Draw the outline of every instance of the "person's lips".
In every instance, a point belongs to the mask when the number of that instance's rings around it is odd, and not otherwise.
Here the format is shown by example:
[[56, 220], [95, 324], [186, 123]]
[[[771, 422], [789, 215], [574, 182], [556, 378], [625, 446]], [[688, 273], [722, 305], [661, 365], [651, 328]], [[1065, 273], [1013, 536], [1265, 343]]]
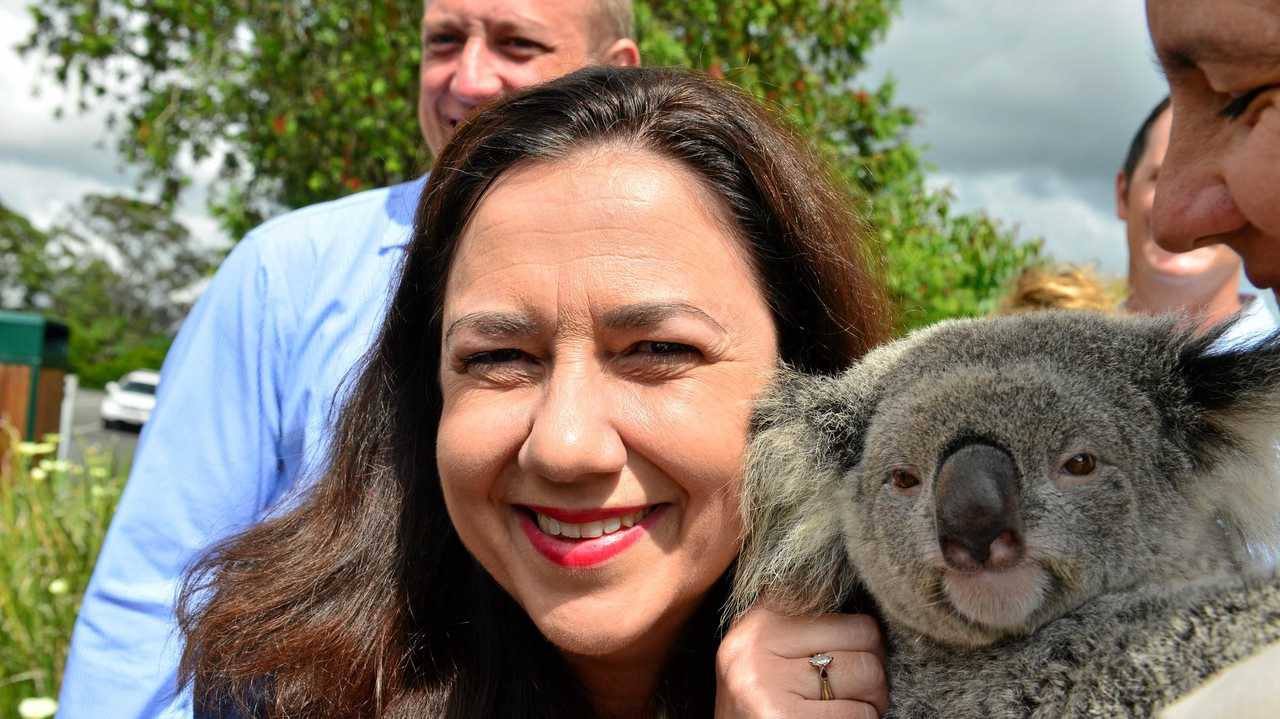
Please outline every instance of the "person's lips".
[[620, 554], [645, 535], [669, 505], [659, 504], [635, 507], [602, 508], [578, 510], [540, 506], [522, 506], [517, 508], [519, 523], [535, 549], [553, 562], [562, 566], [580, 568], [594, 566]]

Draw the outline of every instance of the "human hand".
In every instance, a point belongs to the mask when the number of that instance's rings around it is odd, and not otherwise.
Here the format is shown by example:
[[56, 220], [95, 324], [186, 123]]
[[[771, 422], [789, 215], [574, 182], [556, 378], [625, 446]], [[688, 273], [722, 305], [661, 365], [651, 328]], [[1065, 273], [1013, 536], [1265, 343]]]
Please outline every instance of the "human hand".
[[[884, 647], [877, 621], [866, 615], [826, 614], [813, 617], [790, 617], [759, 606], [749, 611], [734, 625], [720, 645], [717, 655], [716, 719], [811, 718], [836, 718], [877, 719], [888, 705]], [[827, 671], [834, 699], [820, 700], [821, 682], [818, 669], [810, 665], [809, 658], [819, 652], [833, 657]]]

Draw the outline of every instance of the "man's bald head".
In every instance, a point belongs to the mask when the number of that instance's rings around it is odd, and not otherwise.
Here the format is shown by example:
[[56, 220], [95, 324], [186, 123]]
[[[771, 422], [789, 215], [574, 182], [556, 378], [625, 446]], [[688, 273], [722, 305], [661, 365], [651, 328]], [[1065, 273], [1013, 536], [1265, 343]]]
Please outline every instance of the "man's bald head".
[[[588, 17], [591, 32], [602, 47], [607, 47], [617, 40], [634, 38], [635, 29], [633, 0], [590, 0], [594, 6], [594, 12]], [[424, 0], [424, 10], [431, 5], [432, 0]]]

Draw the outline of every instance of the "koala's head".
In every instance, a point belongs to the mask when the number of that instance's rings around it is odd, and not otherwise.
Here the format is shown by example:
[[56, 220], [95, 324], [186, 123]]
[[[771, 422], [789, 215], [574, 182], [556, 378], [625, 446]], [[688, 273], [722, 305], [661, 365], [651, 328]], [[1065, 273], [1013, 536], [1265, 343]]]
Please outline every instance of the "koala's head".
[[1199, 338], [1175, 329], [1171, 320], [1109, 318], [1083, 313], [1040, 313], [1015, 317], [943, 323], [875, 351], [841, 377], [810, 377], [784, 373], [757, 411], [744, 491], [747, 536], [734, 594], [738, 610], [764, 595], [798, 612], [835, 609], [857, 583], [868, 588], [888, 620], [948, 644], [974, 646], [1029, 632], [1098, 595], [1144, 584], [1193, 578], [1276, 548], [1280, 505], [1275, 443], [1280, 434], [1280, 335], [1246, 350], [1212, 351], [1222, 328]]

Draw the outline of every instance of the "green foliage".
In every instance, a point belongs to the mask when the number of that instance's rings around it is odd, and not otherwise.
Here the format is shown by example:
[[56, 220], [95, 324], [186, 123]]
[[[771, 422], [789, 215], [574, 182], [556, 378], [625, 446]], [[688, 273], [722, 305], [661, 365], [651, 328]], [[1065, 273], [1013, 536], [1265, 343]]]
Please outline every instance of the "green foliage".
[[56, 696], [78, 607], [127, 473], [112, 457], [88, 450], [83, 462], [67, 463], [54, 460], [56, 442], [20, 443], [11, 428], [0, 427], [0, 558], [0, 637], [0, 716], [13, 716], [21, 699]]
[[901, 312], [900, 325], [905, 329], [925, 326], [946, 318], [984, 315], [993, 311], [1004, 292], [1023, 268], [1040, 262], [1040, 243], [1015, 244], [992, 220], [981, 214], [951, 215], [948, 205], [949, 197], [946, 193], [920, 193], [909, 190], [881, 192], [870, 204], [871, 226], [876, 227], [885, 248], [886, 276], [890, 296]]
[[[124, 157], [162, 184], [169, 200], [186, 183], [179, 157], [218, 156], [223, 173], [215, 188], [215, 213], [235, 237], [277, 211], [415, 177], [427, 164], [415, 121], [420, 0], [382, 0], [373, 4], [343, 0], [155, 0], [43, 0], [29, 9], [37, 24], [23, 47], [47, 58], [51, 74], [64, 85], [79, 89], [84, 102], [115, 94], [122, 85], [135, 81], [139, 93], [115, 96], [118, 145]], [[1037, 253], [1017, 247], [1012, 234], [981, 215], [955, 216], [947, 212], [949, 197], [924, 190], [919, 152], [906, 138], [916, 113], [895, 103], [892, 82], [865, 89], [854, 82], [869, 50], [885, 33], [900, 0], [644, 0], [636, 5], [639, 41], [647, 64], [693, 66], [730, 80], [779, 107], [828, 155], [857, 194], [860, 210], [868, 219], [898, 223], [882, 226], [887, 262], [906, 328], [928, 317], [979, 313], [1013, 267]], [[995, 262], [967, 274], [950, 265], [958, 259]], [[940, 284], [952, 278], [967, 283], [959, 287]]]
[[45, 253], [48, 240], [47, 235], [35, 227], [24, 217], [0, 204], [0, 308], [34, 307], [42, 298], [42, 289], [50, 280], [54, 271], [49, 267]]
[[[172, 217], [168, 207], [126, 197], [89, 195], [70, 211], [66, 218], [48, 231], [39, 231], [18, 215], [0, 208], [0, 236], [0, 243], [6, 242], [8, 227], [17, 228], [13, 236], [37, 238], [20, 248], [17, 266], [23, 270], [11, 276], [0, 275], [0, 287], [12, 288], [12, 297], [0, 297], [0, 307], [38, 311], [59, 318], [70, 326], [70, 364], [85, 386], [98, 387], [136, 368], [159, 368], [178, 324], [189, 307], [177, 296], [213, 271], [217, 253], [197, 248], [188, 230]], [[0, 258], [0, 273], [9, 266]]]

